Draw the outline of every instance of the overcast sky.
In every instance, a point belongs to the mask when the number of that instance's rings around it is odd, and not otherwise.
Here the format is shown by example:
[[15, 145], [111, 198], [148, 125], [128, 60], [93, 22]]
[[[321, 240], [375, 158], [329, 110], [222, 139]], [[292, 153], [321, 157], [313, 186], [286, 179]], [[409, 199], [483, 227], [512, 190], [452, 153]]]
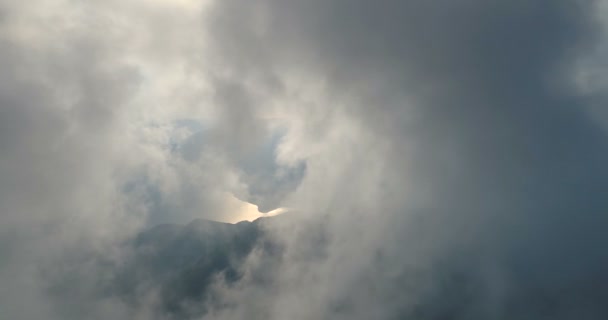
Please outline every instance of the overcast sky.
[[[49, 285], [57, 275], [77, 274], [79, 281], [60, 289], [76, 293], [74, 319], [155, 319], [144, 307], [137, 310], [117, 299], [89, 298], [101, 275], [78, 257], [92, 254], [120, 264], [125, 254], [118, 245], [141, 230], [163, 223], [187, 223], [197, 218], [234, 222], [287, 210], [301, 230], [275, 228], [272, 235], [287, 248], [280, 265], [273, 270], [273, 287], [261, 287], [246, 276], [237, 287], [214, 284], [232, 308], [217, 310], [203, 319], [480, 319], [607, 319], [608, 243], [608, 37], [608, 2], [588, 0], [379, 0], [91, 0], [0, 0], [0, 319], [66, 319]], [[243, 270], [265, 268], [253, 252]], [[317, 243], [316, 232], [324, 234], [324, 244]]]

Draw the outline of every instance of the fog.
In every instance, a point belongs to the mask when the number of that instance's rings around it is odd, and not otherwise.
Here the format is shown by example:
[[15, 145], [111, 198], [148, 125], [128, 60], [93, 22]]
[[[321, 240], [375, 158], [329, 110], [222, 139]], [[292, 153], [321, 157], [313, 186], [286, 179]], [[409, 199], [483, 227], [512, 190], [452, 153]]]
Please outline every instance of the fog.
[[551, 0], [544, 1], [452, 0], [363, 1], [355, 0], [90, 1], [35, 0], [26, 2], [0, 0], [0, 281], [0, 315], [14, 319], [606, 319], [606, 250], [608, 155], [606, 98], [607, 2], [603, 1]]

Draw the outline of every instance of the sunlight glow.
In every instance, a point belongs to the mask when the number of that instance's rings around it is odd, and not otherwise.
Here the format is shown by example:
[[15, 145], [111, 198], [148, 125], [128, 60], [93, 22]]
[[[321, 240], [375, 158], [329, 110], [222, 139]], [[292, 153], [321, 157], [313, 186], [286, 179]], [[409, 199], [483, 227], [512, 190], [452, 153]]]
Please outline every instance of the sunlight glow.
[[284, 213], [288, 211], [288, 208], [278, 208], [267, 213], [260, 212], [257, 205], [247, 202], [243, 202], [237, 213], [226, 222], [232, 223], [236, 223], [242, 221], [253, 221], [261, 217], [269, 217], [279, 215]]

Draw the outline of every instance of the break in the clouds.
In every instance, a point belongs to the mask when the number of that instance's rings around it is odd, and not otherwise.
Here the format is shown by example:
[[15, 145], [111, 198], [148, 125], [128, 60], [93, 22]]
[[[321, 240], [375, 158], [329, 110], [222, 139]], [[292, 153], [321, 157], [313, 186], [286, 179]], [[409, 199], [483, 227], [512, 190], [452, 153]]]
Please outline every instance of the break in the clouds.
[[[344, 1], [340, 0], [96, 1], [80, 2], [53, 0], [21, 1], [0, 1], [0, 278], [0, 318], [22, 319], [605, 319], [608, 252], [603, 248], [608, 220], [608, 119], [606, 110], [606, 1], [549, 0], [533, 1], [466, 0]], [[205, 222], [199, 219], [235, 222], [284, 211], [283, 216], [234, 225]]]

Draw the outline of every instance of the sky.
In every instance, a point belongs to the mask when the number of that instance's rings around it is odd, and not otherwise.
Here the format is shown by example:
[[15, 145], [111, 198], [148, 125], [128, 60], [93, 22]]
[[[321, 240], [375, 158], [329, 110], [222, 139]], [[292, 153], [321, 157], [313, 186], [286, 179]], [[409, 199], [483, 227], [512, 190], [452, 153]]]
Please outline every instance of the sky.
[[[224, 303], [207, 306], [210, 311], [199, 319], [606, 319], [607, 280], [608, 205], [608, 62], [608, 2], [601, 0], [399, 0], [364, 1], [360, 0], [90, 0], [0, 0], [0, 313], [2, 319], [164, 319], [153, 311], [154, 299], [134, 306], [113, 295], [94, 295], [103, 279], [99, 259], [119, 265], [130, 258], [122, 245], [143, 230], [165, 223], [186, 224], [197, 218], [234, 223], [284, 213], [290, 222], [269, 227], [268, 236], [285, 248], [278, 263], [267, 266], [261, 250], [253, 250], [241, 267], [244, 277], [236, 284], [212, 283]], [[48, 290], [67, 274], [79, 279]], [[272, 278], [271, 284], [260, 284], [255, 275], [261, 272]]]

